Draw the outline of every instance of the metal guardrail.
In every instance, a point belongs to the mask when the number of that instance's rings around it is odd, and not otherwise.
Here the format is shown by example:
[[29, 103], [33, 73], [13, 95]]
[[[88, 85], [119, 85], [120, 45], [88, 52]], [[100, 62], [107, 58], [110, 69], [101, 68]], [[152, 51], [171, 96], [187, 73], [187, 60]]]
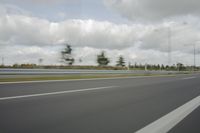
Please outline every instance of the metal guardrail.
[[177, 71], [154, 71], [136, 70], [89, 70], [71, 69], [0, 69], [0, 75], [57, 75], [74, 74], [162, 74], [173, 73], [177, 73]]

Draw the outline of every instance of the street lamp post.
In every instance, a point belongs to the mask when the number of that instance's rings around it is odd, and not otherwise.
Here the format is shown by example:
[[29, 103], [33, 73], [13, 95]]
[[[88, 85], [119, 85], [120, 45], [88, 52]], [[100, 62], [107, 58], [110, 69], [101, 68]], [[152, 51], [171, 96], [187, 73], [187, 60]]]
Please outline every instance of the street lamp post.
[[195, 71], [196, 61], [196, 44], [194, 43], [193, 47], [194, 45], [194, 62], [193, 71]]
[[[172, 33], [170, 26], [164, 28], [167, 30], [167, 38], [166, 36], [167, 40], [168, 50], [167, 48], [168, 55], [168, 62], [167, 60], [169, 67], [171, 64], [171, 42], [172, 44], [171, 37], [172, 39], [171, 35], [172, 37], [171, 33], [172, 35], [171, 31]], [[159, 30], [155, 30], [156, 32]]]
[[171, 29], [172, 28], [168, 27], [168, 64], [170, 67], [171, 63]]
[[2, 57], [2, 66], [4, 66], [4, 57]]
[[196, 63], [196, 43], [193, 43], [193, 65], [191, 69], [193, 70], [191, 71], [195, 71]]

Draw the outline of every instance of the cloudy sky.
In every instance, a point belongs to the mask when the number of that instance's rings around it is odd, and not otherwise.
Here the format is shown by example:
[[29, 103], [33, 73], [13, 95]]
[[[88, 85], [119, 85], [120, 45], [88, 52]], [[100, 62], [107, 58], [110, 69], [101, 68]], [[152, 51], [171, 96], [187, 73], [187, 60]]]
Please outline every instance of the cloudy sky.
[[[73, 49], [73, 56], [75, 57], [77, 65], [96, 65], [95, 57], [102, 50], [106, 51], [107, 56], [111, 59], [111, 65], [114, 65], [118, 56], [121, 55], [125, 57], [127, 63], [132, 63], [168, 64], [168, 42], [171, 41], [171, 64], [175, 64], [179, 61], [187, 65], [193, 65], [193, 53], [194, 45], [196, 45], [197, 61], [197, 65], [200, 65], [200, 60], [199, 56], [200, 48], [200, 0], [112, 0], [0, 0], [0, 57], [4, 59], [4, 63], [10, 65], [16, 63], [38, 63], [39, 58], [44, 59], [43, 64], [59, 64], [60, 53], [65, 43], [71, 44]], [[77, 61], [81, 58], [83, 62]]]

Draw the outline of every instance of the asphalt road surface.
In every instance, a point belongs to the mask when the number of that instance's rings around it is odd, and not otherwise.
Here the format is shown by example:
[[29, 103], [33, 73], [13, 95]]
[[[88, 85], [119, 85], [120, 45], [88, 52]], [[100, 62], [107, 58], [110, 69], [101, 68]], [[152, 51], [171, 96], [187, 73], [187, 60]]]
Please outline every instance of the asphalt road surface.
[[134, 133], [132, 132], [144, 133], [148, 131], [148, 133], [158, 132], [185, 133], [191, 132], [196, 133], [200, 133], [200, 111], [199, 107], [200, 101], [200, 75], [196, 74], [194, 75], [190, 75], [159, 77], [118, 78], [114, 79], [64, 81], [50, 82], [18, 83], [0, 84], [0, 133]]

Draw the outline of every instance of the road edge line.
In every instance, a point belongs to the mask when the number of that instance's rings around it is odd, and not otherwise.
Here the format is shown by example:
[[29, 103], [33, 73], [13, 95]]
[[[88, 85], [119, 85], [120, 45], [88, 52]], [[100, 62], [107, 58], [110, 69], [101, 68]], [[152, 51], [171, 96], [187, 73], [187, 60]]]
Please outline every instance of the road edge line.
[[157, 120], [153, 122], [141, 129], [135, 132], [138, 133], [165, 133], [169, 131], [170, 130], [181, 121], [191, 113], [197, 108], [200, 106], [200, 96], [197, 96], [197, 97], [193, 99], [181, 106], [174, 110]]

